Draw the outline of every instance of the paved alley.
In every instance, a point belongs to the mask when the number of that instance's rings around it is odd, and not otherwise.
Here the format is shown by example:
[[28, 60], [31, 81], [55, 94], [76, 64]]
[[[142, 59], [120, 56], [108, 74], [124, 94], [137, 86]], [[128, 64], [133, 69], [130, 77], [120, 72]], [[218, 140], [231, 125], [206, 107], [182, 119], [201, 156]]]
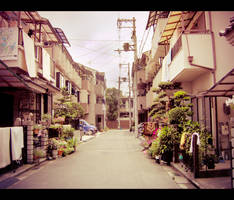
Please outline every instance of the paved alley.
[[38, 168], [33, 169], [17, 177], [16, 182], [7, 188], [52, 188], [50, 189], [59, 188], [81, 188], [100, 189], [104, 188], [121, 189], [147, 188], [152, 189], [169, 189], [194, 188], [187, 180], [174, 172], [171, 167], [156, 164], [153, 159], [149, 159], [141, 150], [140, 141], [136, 138], [134, 134], [124, 130], [113, 130], [101, 135], [99, 135], [91, 140], [81, 144], [76, 152], [68, 156], [51, 161], [47, 161]]

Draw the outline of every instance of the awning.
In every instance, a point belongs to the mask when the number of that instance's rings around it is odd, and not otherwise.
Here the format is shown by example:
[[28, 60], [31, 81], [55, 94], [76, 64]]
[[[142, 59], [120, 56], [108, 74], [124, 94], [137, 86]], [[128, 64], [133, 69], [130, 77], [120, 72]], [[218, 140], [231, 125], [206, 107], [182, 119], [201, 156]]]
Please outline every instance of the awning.
[[47, 92], [47, 88], [42, 86], [42, 85], [36, 83], [32, 80], [27, 75], [21, 74], [21, 76], [14, 72], [11, 67], [8, 67], [1, 59], [0, 61], [0, 88], [8, 88], [8, 87], [12, 88], [16, 88], [29, 90], [38, 93], [45, 93]]
[[41, 17], [36, 11], [32, 12], [28, 11], [22, 11], [21, 14], [21, 21], [28, 24], [31, 24], [31, 27], [35, 27], [33, 29], [35, 32], [36, 36], [39, 42], [39, 39], [43, 39], [41, 34], [44, 30], [48, 36], [46, 39], [46, 42], [51, 43], [63, 43], [62, 39], [59, 36], [55, 29], [53, 28], [48, 19]]
[[0, 61], [0, 87], [17, 87], [30, 89], [30, 88], [25, 82], [22, 78], [15, 73], [1, 60]]
[[230, 96], [234, 95], [234, 68], [229, 72], [219, 81], [215, 84], [208, 90], [206, 92], [202, 93], [202, 96], [219, 97], [232, 97]]
[[[197, 12], [191, 11], [171, 11], [169, 14], [167, 23], [166, 24], [164, 28], [160, 39], [159, 44], [163, 45], [165, 44], [169, 44], [170, 42], [171, 37], [172, 37], [175, 30], [184, 26], [185, 29], [193, 18], [196, 13]], [[183, 18], [182, 16], [183, 13]], [[183, 20], [183, 25], [182, 23]]]
[[69, 42], [62, 29], [60, 28], [54, 28], [56, 32], [64, 44], [69, 44], [67, 45], [71, 46]]

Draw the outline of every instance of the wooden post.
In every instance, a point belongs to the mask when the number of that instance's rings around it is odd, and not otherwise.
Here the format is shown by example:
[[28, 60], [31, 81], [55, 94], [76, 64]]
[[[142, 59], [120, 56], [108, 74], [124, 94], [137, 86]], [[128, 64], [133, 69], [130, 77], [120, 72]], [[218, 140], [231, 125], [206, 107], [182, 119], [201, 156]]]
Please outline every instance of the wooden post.
[[199, 176], [199, 151], [197, 143], [197, 135], [193, 135], [192, 138], [193, 136], [193, 145], [192, 143], [193, 147], [193, 166], [194, 178], [198, 178]]
[[174, 152], [173, 150], [174, 157], [173, 155], [174, 159], [174, 163], [179, 163], [179, 152], [178, 154], [179, 150], [178, 152], [179, 147], [178, 144], [174, 144]]

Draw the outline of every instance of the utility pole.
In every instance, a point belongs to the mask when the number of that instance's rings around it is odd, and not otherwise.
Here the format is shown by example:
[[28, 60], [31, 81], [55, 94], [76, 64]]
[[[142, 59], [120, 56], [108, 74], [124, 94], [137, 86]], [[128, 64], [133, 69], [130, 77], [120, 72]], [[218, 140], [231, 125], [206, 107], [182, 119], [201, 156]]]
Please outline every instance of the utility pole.
[[138, 132], [138, 111], [137, 94], [137, 66], [138, 62], [137, 53], [137, 45], [136, 30], [135, 21], [136, 21], [134, 17], [133, 19], [133, 32], [132, 37], [134, 48], [134, 69], [133, 67], [134, 81], [133, 79], [134, 83], [134, 105], [135, 121], [135, 133], [137, 136]]
[[[138, 62], [137, 53], [137, 45], [136, 30], [136, 26], [135, 24], [136, 20], [133, 16], [133, 19], [118, 19], [117, 21], [117, 25], [119, 29], [124, 28], [129, 28], [133, 29], [132, 32], [132, 37], [131, 37], [133, 44], [131, 45], [128, 43], [124, 43], [123, 48], [123, 50], [117, 49], [119, 50], [115, 50], [118, 51], [120, 55], [120, 53], [121, 51], [134, 51], [134, 59], [133, 72], [134, 76], [133, 85], [134, 103], [134, 113], [135, 129], [135, 133], [137, 136], [138, 128], [138, 113], [137, 94], [137, 66]], [[123, 26], [123, 23], [125, 23], [129, 25]], [[130, 26], [129, 24], [130, 23]]]
[[130, 65], [128, 62], [128, 79], [129, 93], [128, 102], [129, 100], [129, 128], [131, 128], [132, 124], [131, 108], [131, 92], [130, 77]]

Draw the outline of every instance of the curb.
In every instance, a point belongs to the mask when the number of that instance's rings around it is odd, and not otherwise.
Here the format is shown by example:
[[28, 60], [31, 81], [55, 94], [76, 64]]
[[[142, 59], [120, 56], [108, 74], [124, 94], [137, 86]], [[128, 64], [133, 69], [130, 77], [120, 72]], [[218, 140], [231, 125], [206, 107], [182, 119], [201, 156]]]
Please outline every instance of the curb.
[[193, 180], [195, 179], [191, 177], [178, 168], [173, 162], [171, 162], [171, 166], [182, 175], [196, 187], [199, 189], [207, 189], [199, 183], [195, 180]]

